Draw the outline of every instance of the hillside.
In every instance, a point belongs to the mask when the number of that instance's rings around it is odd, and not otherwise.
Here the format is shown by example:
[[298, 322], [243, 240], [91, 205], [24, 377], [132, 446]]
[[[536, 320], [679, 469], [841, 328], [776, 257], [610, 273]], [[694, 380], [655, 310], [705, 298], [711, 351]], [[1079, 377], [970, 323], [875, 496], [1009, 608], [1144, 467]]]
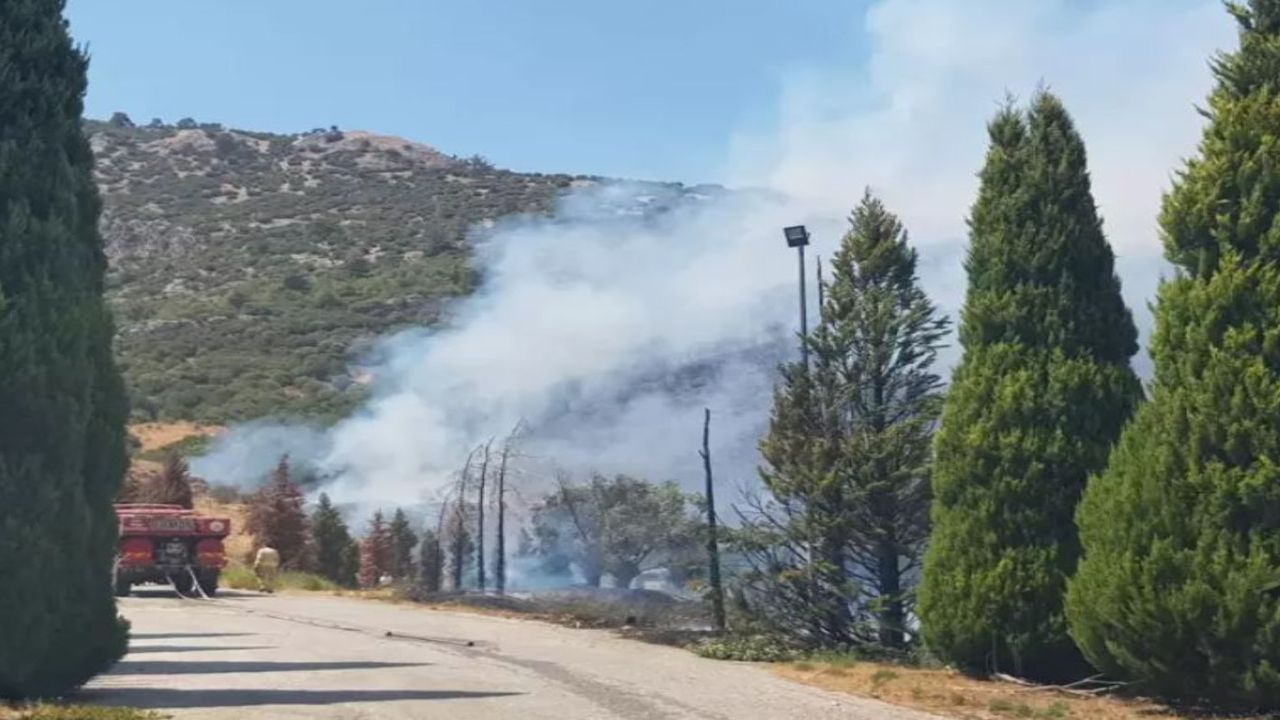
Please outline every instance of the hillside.
[[131, 389], [135, 420], [180, 419], [219, 423], [274, 413], [335, 418], [362, 398], [361, 376], [348, 365], [367, 342], [396, 328], [438, 322], [448, 300], [471, 291], [477, 280], [469, 264], [469, 229], [512, 213], [548, 213], [562, 189], [594, 181], [562, 175], [523, 174], [497, 169], [480, 159], [458, 159], [417, 143], [363, 132], [319, 131], [294, 135], [257, 133], [191, 123], [136, 127], [120, 118], [110, 123], [87, 121], [104, 203], [102, 227], [112, 268], [107, 284], [118, 322], [118, 354]]

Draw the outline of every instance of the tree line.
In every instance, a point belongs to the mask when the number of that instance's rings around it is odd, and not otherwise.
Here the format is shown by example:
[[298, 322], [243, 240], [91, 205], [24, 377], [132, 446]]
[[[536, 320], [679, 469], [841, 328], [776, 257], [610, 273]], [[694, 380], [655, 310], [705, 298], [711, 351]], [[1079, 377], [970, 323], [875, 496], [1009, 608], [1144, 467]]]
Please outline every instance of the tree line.
[[[658, 484], [626, 475], [607, 477], [597, 474], [579, 483], [563, 474], [520, 515], [516, 547], [507, 549], [510, 522], [504, 498], [512, 469], [513, 446], [509, 439], [499, 450], [482, 444], [473, 454], [433, 517], [420, 518], [415, 525], [403, 508], [395, 508], [389, 517], [378, 509], [355, 532], [327, 494], [320, 492], [310, 510], [303, 487], [310, 483], [283, 457], [262, 486], [245, 497], [246, 531], [254, 539], [246, 563], [260, 547], [269, 546], [280, 552], [283, 569], [315, 573], [343, 587], [374, 588], [390, 584], [410, 586], [427, 594], [476, 590], [503, 593], [508, 588], [510, 560], [518, 560], [527, 573], [538, 574], [546, 584], [602, 586], [607, 578], [615, 587], [628, 588], [643, 572], [662, 568], [675, 586], [703, 576], [705, 561], [700, 548], [704, 529], [695, 514], [696, 501], [670, 482]], [[189, 474], [168, 480], [175, 467], [185, 469], [185, 464], [174, 458], [157, 475], [140, 485], [149, 501], [179, 503], [192, 494]], [[496, 489], [480, 501], [481, 479]], [[496, 518], [486, 532], [483, 509]], [[492, 551], [484, 554], [485, 540], [493, 540]], [[177, 487], [170, 496], [161, 491]], [[491, 463], [482, 460], [487, 450]]]
[[1176, 173], [1158, 219], [1166, 259], [1175, 267], [1154, 302], [1153, 378], [1145, 390], [1129, 364], [1139, 345], [1090, 188], [1085, 146], [1061, 100], [1042, 90], [1025, 107], [1005, 106], [988, 125], [988, 149], [969, 216], [968, 286], [956, 333], [962, 353], [945, 392], [932, 367], [947, 324], [918, 286], [915, 254], [898, 219], [870, 194], [855, 208], [824, 290], [819, 326], [804, 339], [813, 362], [784, 366], [767, 437], [762, 442], [764, 494], [744, 504], [735, 544], [750, 561], [739, 588], [741, 606], [775, 632], [807, 645], [927, 653], [972, 673], [1002, 672], [1050, 682], [1099, 672], [1168, 698], [1250, 708], [1280, 708], [1280, 333], [1280, 23], [1280, 4], [1272, 0], [1228, 4], [1240, 28], [1240, 48], [1212, 60], [1216, 85], [1203, 112], [1208, 121], [1197, 154]]
[[382, 510], [376, 510], [368, 520], [366, 531], [360, 536], [353, 534], [342, 514], [326, 493], [319, 493], [314, 507], [308, 511], [306, 496], [301, 486], [307, 484], [305, 476], [297, 479], [288, 458], [283, 456], [262, 487], [247, 496], [245, 530], [254, 540], [245, 562], [250, 562], [258, 549], [265, 546], [278, 551], [283, 569], [314, 573], [342, 587], [374, 588], [391, 582], [409, 579], [414, 575], [413, 555], [418, 539], [408, 515], [403, 508], [395, 508], [389, 521]]
[[[423, 531], [418, 552], [418, 571], [412, 580], [425, 593], [473, 591], [504, 593], [510, 580], [512, 562], [519, 562], [522, 575], [536, 575], [544, 584], [602, 586], [607, 579], [614, 587], [627, 588], [644, 572], [662, 568], [675, 583], [698, 576], [704, 562], [695, 547], [703, 531], [693, 512], [698, 499], [683, 493], [674, 482], [657, 483], [623, 474], [607, 477], [598, 473], [577, 481], [562, 471], [554, 471], [550, 489], [530, 498], [527, 492], [545, 481], [514, 483], [518, 476], [525, 477], [518, 448], [522, 423], [497, 445], [494, 438], [473, 448], [438, 502], [434, 519]], [[519, 492], [520, 513], [512, 519], [513, 498]], [[507, 547], [513, 526], [517, 540], [515, 548]]]

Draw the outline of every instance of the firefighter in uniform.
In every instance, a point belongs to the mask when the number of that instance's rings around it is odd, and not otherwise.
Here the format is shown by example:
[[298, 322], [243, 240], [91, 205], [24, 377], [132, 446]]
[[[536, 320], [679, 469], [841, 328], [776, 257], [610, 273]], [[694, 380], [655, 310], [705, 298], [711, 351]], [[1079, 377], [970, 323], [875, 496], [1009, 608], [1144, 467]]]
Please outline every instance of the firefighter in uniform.
[[277, 573], [280, 563], [279, 553], [274, 549], [268, 546], [263, 546], [256, 553], [253, 569], [258, 580], [259, 590], [268, 593], [274, 592]]

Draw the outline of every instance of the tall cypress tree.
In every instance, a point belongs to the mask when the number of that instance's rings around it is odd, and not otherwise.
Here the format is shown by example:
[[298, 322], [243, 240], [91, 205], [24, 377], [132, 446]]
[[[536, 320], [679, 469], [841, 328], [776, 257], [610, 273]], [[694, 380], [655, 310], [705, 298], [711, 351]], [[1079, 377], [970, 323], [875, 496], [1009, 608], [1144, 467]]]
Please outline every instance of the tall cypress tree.
[[1074, 571], [1079, 552], [1073, 514], [1088, 477], [1104, 467], [1108, 452], [1142, 393], [1128, 362], [1137, 349], [1135, 327], [1121, 296], [1113, 259], [1090, 192], [1084, 145], [1060, 101], [1041, 91], [1025, 113], [1007, 107], [989, 124], [990, 145], [970, 219], [969, 284], [959, 333], [964, 355], [954, 374], [935, 443], [933, 533], [926, 557], [919, 606], [926, 642], [942, 657], [970, 671], [998, 670], [1043, 678], [1071, 675], [1084, 665], [1067, 633], [1062, 600], [1067, 577]]
[[93, 177], [93, 158], [80, 124], [88, 59], [71, 43], [60, 0], [8, 0], [0, 5], [0, 698], [55, 694], [68, 690], [106, 668], [123, 653], [128, 628], [117, 616], [110, 585], [117, 529], [110, 502], [121, 485], [126, 463], [124, 425], [127, 412], [122, 382], [111, 356], [113, 325], [102, 298], [106, 262], [97, 228], [100, 205]]
[[1166, 255], [1178, 272], [1160, 287], [1152, 347], [1155, 370], [1150, 397], [1121, 439], [1106, 472], [1092, 483], [1077, 514], [1085, 556], [1068, 592], [1068, 612], [1072, 633], [1089, 659], [1105, 671], [1143, 681], [1148, 690], [1184, 698], [1236, 702], [1250, 706], [1280, 707], [1280, 142], [1280, 0], [1257, 0], [1230, 6], [1241, 27], [1239, 50], [1215, 60], [1216, 89], [1211, 93], [1199, 158], [1189, 160], [1165, 199], [1160, 221]]

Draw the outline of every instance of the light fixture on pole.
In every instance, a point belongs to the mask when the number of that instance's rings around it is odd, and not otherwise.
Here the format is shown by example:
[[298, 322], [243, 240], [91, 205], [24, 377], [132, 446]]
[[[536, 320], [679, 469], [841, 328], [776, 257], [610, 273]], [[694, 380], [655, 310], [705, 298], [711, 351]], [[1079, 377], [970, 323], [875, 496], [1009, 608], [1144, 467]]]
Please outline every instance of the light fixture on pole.
[[[809, 369], [809, 355], [807, 341], [807, 312], [805, 258], [805, 248], [809, 243], [810, 236], [804, 225], [798, 225], [783, 228], [788, 247], [796, 248], [798, 253], [799, 271], [800, 335], [803, 375], [807, 377]], [[808, 522], [809, 530], [805, 562], [808, 585], [809, 601], [814, 602], [817, 596], [817, 586], [814, 568], [814, 543], [812, 522]]]
[[805, 267], [805, 248], [809, 243], [810, 236], [805, 226], [799, 225], [783, 228], [788, 247], [796, 248], [798, 252], [799, 274], [800, 328], [802, 362], [807, 373], [808, 368], [807, 325], [806, 278]]

